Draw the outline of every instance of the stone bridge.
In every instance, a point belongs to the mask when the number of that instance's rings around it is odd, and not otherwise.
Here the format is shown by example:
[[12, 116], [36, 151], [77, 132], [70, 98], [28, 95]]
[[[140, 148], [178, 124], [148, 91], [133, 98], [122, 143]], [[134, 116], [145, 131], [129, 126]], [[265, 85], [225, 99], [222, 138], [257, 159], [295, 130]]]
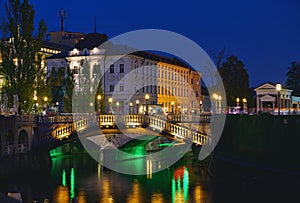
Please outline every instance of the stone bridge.
[[174, 137], [174, 139], [187, 139], [198, 145], [202, 145], [210, 140], [206, 132], [201, 132], [197, 129], [189, 127], [182, 124], [192, 123], [196, 123], [208, 124], [210, 121], [210, 115], [176, 115], [160, 116], [138, 115], [117, 115], [73, 114], [63, 114], [65, 115], [47, 116], [37, 116], [29, 115], [1, 117], [0, 120], [0, 157], [2, 156], [25, 153], [31, 150], [35, 147], [41, 147], [46, 145], [50, 148], [54, 148], [67, 142], [77, 139], [76, 133], [84, 130], [90, 126], [88, 125], [98, 123], [101, 129], [114, 128], [119, 128], [119, 129], [132, 127], [136, 128], [142, 127], [146, 127], [151, 130], [164, 133]]

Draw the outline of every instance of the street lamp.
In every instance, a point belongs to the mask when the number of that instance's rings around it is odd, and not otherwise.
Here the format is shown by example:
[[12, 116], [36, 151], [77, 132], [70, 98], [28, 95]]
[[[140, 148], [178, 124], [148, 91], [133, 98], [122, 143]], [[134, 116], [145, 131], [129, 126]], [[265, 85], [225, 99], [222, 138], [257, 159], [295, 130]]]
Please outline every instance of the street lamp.
[[56, 105], [56, 110], [58, 114], [59, 111], [59, 102], [57, 100]]
[[36, 115], [37, 111], [37, 96], [35, 95], [33, 99], [34, 99], [34, 115]]
[[101, 113], [101, 107], [100, 103], [102, 98], [103, 97], [99, 94], [97, 97], [98, 111], [100, 115]]
[[236, 98], [237, 107], [239, 107], [239, 105], [240, 99], [238, 98]]
[[145, 115], [148, 115], [148, 102], [150, 97], [149, 94], [146, 94], [145, 96], [146, 106], [146, 110]]
[[218, 98], [219, 106], [219, 113], [222, 113], [222, 109], [221, 102], [222, 98], [219, 94]]
[[90, 102], [91, 112], [92, 114], [93, 110], [93, 102]]
[[174, 114], [174, 101], [171, 102], [171, 109], [172, 107], [171, 111], [172, 109], [172, 114]]
[[214, 101], [215, 99], [216, 109], [216, 113], [218, 113], [219, 109], [219, 101], [218, 103], [219, 96], [218, 95], [214, 93], [213, 95]]
[[200, 115], [202, 112], [202, 104], [203, 104], [201, 99], [200, 104]]
[[0, 113], [1, 115], [2, 105], [2, 91], [5, 80], [4, 76], [2, 75], [0, 75]]
[[109, 114], [112, 114], [112, 103], [113, 99], [111, 98], [108, 99], [109, 105]]
[[238, 108], [240, 108], [239, 104], [240, 100], [239, 98], [236, 98], [237, 108], [238, 113], [240, 113], [240, 109]]
[[245, 98], [242, 99], [243, 103], [243, 109], [244, 113], [247, 113], [247, 99]]
[[139, 113], [138, 109], [139, 105], [139, 100], [136, 100], [136, 107], [137, 115]]
[[117, 110], [117, 114], [119, 114], [119, 102], [116, 102]]
[[130, 114], [132, 114], [132, 110], [133, 104], [131, 101], [129, 105], [130, 105], [129, 115]]
[[279, 84], [276, 84], [276, 91], [278, 92], [277, 99], [278, 113], [279, 116], [280, 114], [280, 104], [281, 106], [280, 102], [281, 104], [280, 99], [281, 101], [280, 96], [280, 92], [282, 88], [281, 84], [277, 83]]
[[44, 112], [43, 112], [46, 116], [47, 112], [47, 106], [48, 98], [46, 95], [44, 98]]

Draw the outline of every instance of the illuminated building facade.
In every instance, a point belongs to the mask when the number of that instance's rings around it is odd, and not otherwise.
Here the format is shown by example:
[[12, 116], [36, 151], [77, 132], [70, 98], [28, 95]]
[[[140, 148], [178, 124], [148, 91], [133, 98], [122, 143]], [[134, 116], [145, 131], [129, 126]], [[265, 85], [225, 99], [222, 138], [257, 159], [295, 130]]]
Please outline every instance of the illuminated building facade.
[[[200, 83], [202, 75], [177, 59], [163, 56], [143, 51], [134, 52], [123, 56], [119, 46], [111, 45], [107, 50], [98, 46], [107, 40], [107, 36], [96, 33], [90, 33], [82, 40], [77, 43], [72, 50], [54, 55], [46, 59], [48, 72], [50, 72], [53, 68], [57, 69], [69, 66], [73, 71], [75, 78], [75, 92], [80, 92], [83, 86], [83, 79], [89, 81], [89, 91], [95, 93], [95, 89], [100, 80], [101, 73], [105, 73], [102, 79], [103, 99], [106, 105], [105, 111], [109, 112], [110, 105], [112, 105], [113, 113], [129, 113], [130, 105], [134, 105], [139, 104], [139, 113], [143, 112], [146, 105], [160, 105], [165, 112], [182, 113], [187, 113], [192, 110], [199, 110], [201, 95]], [[149, 95], [149, 99], [144, 98], [147, 93]], [[113, 98], [113, 101], [109, 102], [109, 98]], [[137, 111], [134, 107], [133, 114]], [[150, 113], [154, 113], [149, 108]]]

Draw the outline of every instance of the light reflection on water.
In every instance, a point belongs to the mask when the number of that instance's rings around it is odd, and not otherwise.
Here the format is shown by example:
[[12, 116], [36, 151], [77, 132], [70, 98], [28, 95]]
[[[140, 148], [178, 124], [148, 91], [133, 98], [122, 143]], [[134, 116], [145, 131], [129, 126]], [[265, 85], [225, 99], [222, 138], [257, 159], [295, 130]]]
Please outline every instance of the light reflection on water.
[[[146, 160], [145, 164], [147, 168], [147, 175], [136, 176], [126, 175], [107, 170], [88, 156], [78, 156], [54, 159], [52, 168], [51, 179], [55, 180], [60, 179], [59, 184], [57, 185], [53, 194], [53, 202], [63, 203], [72, 201], [75, 197], [78, 202], [97, 202], [102, 203], [116, 202], [139, 203], [143, 202], [160, 203], [174, 203], [197, 202], [202, 203], [211, 201], [210, 195], [203, 196], [203, 188], [208, 188], [207, 175], [198, 165], [197, 162], [192, 161], [195, 157], [188, 153], [180, 162], [165, 170], [157, 173], [152, 174], [153, 167], [158, 167], [159, 163], [154, 163], [150, 160]], [[133, 159], [128, 163], [134, 164]], [[141, 160], [136, 160], [139, 164]], [[66, 183], [66, 187], [62, 186]]]

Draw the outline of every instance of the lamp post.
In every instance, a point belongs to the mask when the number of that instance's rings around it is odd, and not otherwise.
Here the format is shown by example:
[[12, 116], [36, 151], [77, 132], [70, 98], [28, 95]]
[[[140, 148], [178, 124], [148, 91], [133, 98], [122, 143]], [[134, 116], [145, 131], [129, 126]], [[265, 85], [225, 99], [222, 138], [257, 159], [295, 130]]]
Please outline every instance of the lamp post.
[[37, 111], [37, 96], [35, 95], [33, 99], [34, 99], [34, 114], [36, 117]]
[[48, 98], [46, 95], [44, 98], [44, 113], [46, 116], [47, 112], [47, 106]]
[[102, 96], [99, 94], [97, 97], [98, 111], [100, 115], [101, 113], [101, 102]]
[[245, 98], [243, 98], [242, 102], [243, 100], [243, 109], [244, 113], [247, 113], [247, 99]]
[[202, 112], [202, 104], [203, 104], [201, 99], [200, 104], [200, 115]]
[[136, 111], [138, 115], [139, 113], [138, 109], [139, 105], [139, 100], [136, 100]]
[[218, 96], [219, 110], [220, 115], [222, 113], [222, 109], [221, 102], [222, 98], [219, 94]]
[[277, 83], [279, 84], [276, 84], [276, 91], [278, 92], [277, 97], [277, 101], [278, 113], [278, 117], [280, 114], [280, 106], [281, 106], [280, 102], [281, 104], [280, 99], [280, 92], [282, 88], [281, 84]]
[[2, 75], [0, 75], [0, 114], [1, 116], [2, 106], [2, 91], [5, 80], [4, 76]]
[[236, 98], [237, 107], [239, 107], [239, 105], [240, 99], [238, 98]]
[[90, 102], [91, 114], [93, 113], [93, 102]]
[[213, 96], [214, 101], [215, 99], [216, 109], [216, 113], [218, 113], [219, 107], [218, 98], [220, 97], [218, 95], [214, 93]]
[[146, 106], [146, 110], [145, 115], [148, 115], [148, 102], [150, 97], [149, 94], [146, 94], [145, 97]]
[[57, 100], [56, 105], [56, 111], [58, 114], [59, 110], [59, 102]]
[[173, 115], [174, 113], [174, 101], [172, 101], [171, 104], [171, 111]]
[[133, 104], [131, 101], [129, 105], [130, 106], [129, 113], [130, 114], [132, 114], [132, 110]]
[[120, 114], [119, 109], [119, 102], [116, 102], [117, 110], [117, 114]]
[[109, 114], [112, 114], [112, 103], [113, 99], [111, 98], [108, 99], [109, 105]]

